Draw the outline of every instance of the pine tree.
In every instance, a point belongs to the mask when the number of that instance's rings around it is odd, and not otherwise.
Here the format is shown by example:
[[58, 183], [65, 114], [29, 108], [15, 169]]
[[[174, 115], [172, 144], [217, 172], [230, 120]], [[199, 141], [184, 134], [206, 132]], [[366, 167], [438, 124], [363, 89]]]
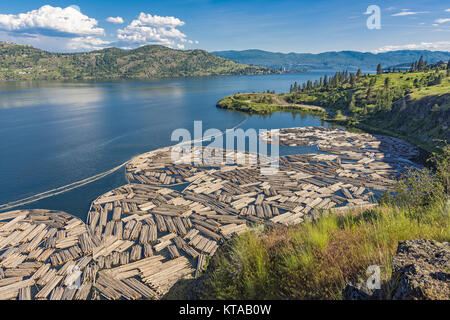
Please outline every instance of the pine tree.
[[377, 69], [377, 75], [381, 75], [383, 73], [382, 69], [381, 64], [378, 64]]
[[372, 93], [372, 89], [376, 82], [376, 78], [374, 77], [372, 77], [369, 82], [368, 88], [366, 96], [366, 99], [369, 100]]
[[328, 76], [326, 75], [324, 75], [323, 85], [325, 88], [328, 84]]
[[388, 76], [386, 79], [385, 77], [384, 86], [386, 91], [390, 90], [389, 89], [390, 82], [390, 78]]
[[350, 75], [350, 80], [349, 80], [351, 87], [354, 87], [356, 82], [355, 76], [352, 72]]
[[357, 112], [356, 111], [356, 104], [355, 97], [352, 93], [350, 100], [349, 107], [348, 107], [350, 112], [353, 113]]
[[423, 71], [424, 67], [424, 63], [423, 56], [420, 56], [420, 59], [419, 59], [417, 67], [418, 71]]
[[360, 78], [362, 73], [360, 68], [359, 70], [358, 68], [356, 75], [359, 79]]

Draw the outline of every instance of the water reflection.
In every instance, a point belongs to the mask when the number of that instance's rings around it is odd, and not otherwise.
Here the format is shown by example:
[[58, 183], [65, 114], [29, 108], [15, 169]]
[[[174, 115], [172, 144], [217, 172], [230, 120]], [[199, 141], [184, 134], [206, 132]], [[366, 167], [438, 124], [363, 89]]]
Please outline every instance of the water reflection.
[[[248, 116], [240, 113], [215, 108], [216, 102], [223, 97], [241, 91], [262, 91], [269, 88], [278, 92], [287, 91], [291, 83], [315, 78], [323, 74], [299, 74], [223, 77], [168, 80], [145, 82], [74, 83], [35, 81], [2, 83], [0, 91], [0, 203], [10, 202], [80, 180], [110, 169], [138, 154], [175, 143], [170, 140], [173, 129], [186, 128], [192, 132], [194, 120], [203, 120], [203, 130], [214, 128], [221, 130], [233, 127]], [[98, 195], [124, 183], [123, 171], [112, 177], [56, 197], [32, 205], [66, 210], [84, 219], [92, 195]], [[300, 112], [280, 112], [269, 115], [248, 117], [242, 128], [269, 129], [284, 127], [328, 125], [321, 120]]]

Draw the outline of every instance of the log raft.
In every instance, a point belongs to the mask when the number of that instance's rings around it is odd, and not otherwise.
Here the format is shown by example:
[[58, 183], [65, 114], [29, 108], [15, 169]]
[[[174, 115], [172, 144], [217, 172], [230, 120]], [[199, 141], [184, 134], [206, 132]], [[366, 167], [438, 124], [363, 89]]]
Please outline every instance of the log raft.
[[[137, 156], [128, 163], [126, 170], [127, 181], [133, 182], [105, 193], [93, 201], [87, 216], [86, 223], [64, 212], [48, 210], [18, 210], [0, 213], [0, 299], [20, 299], [83, 300], [91, 298], [118, 299], [160, 299], [179, 279], [198, 277], [203, 269], [207, 258], [213, 256], [221, 243], [235, 234], [245, 232], [254, 224], [281, 225], [294, 225], [312, 219], [323, 209], [339, 214], [349, 208], [368, 208], [373, 206], [373, 192], [389, 190], [397, 176], [412, 164], [402, 159], [414, 159], [418, 154], [418, 149], [399, 139], [375, 135], [352, 133], [336, 128], [307, 127], [274, 130], [269, 133], [278, 135], [279, 144], [289, 146], [317, 146], [317, 153], [287, 155], [279, 159], [279, 170], [270, 175], [261, 174], [274, 159], [250, 153], [203, 147], [168, 147]], [[165, 187], [184, 183], [188, 184], [182, 192]], [[274, 142], [270, 136], [259, 136], [268, 143]], [[172, 157], [174, 152], [182, 153], [176, 160]]]

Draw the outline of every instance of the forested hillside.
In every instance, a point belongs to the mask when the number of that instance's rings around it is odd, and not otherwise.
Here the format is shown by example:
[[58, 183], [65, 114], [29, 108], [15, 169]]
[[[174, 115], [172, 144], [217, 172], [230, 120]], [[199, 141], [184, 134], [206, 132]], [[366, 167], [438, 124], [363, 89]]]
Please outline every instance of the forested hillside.
[[[325, 75], [318, 80], [305, 82], [301, 86], [297, 83], [292, 84], [288, 93], [278, 95], [271, 93], [247, 94], [246, 99], [242, 99], [243, 93], [227, 97], [218, 102], [218, 107], [257, 113], [263, 113], [293, 109], [297, 106], [311, 105], [324, 108], [328, 111], [327, 120], [382, 133], [400, 136], [429, 150], [436, 144], [436, 139], [450, 141], [450, 63], [430, 64], [422, 58], [412, 64], [410, 71], [385, 72], [379, 64], [377, 74], [363, 74], [360, 69], [357, 73], [347, 72], [338, 72], [333, 76], [329, 77]], [[270, 101], [277, 101], [276, 105]]]
[[202, 50], [175, 50], [162, 46], [154, 45], [144, 46], [130, 51], [112, 48], [86, 53], [67, 54], [51, 53], [28, 46], [2, 42], [0, 46], [0, 80], [81, 80], [104, 79], [146, 79], [176, 77], [221, 75], [254, 74], [270, 73], [270, 69], [241, 64], [209, 53]]

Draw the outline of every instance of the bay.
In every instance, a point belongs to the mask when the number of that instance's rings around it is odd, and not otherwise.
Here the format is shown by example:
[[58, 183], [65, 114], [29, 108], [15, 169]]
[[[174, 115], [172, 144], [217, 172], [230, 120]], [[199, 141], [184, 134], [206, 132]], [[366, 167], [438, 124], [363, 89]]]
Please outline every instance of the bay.
[[[1, 83], [0, 91], [0, 204], [8, 203], [78, 181], [108, 170], [139, 154], [176, 143], [171, 140], [171, 133], [178, 128], [185, 128], [192, 132], [195, 120], [202, 120], [203, 130], [211, 128], [222, 130], [241, 124], [241, 128], [269, 129], [285, 127], [328, 125], [319, 119], [305, 114], [283, 112], [265, 116], [254, 115], [248, 116], [241, 113], [215, 108], [216, 102], [225, 96], [239, 92], [260, 92], [268, 89], [286, 93], [294, 81], [301, 82], [317, 79], [325, 73], [309, 72], [308, 73], [252, 76], [238, 76], [176, 79], [140, 82], [136, 81], [116, 82], [62, 82], [42, 81]], [[63, 210], [84, 219], [91, 201], [103, 193], [126, 183], [123, 168], [111, 175], [76, 189], [17, 208], [39, 208]], [[283, 148], [282, 153], [292, 153], [292, 149]]]

